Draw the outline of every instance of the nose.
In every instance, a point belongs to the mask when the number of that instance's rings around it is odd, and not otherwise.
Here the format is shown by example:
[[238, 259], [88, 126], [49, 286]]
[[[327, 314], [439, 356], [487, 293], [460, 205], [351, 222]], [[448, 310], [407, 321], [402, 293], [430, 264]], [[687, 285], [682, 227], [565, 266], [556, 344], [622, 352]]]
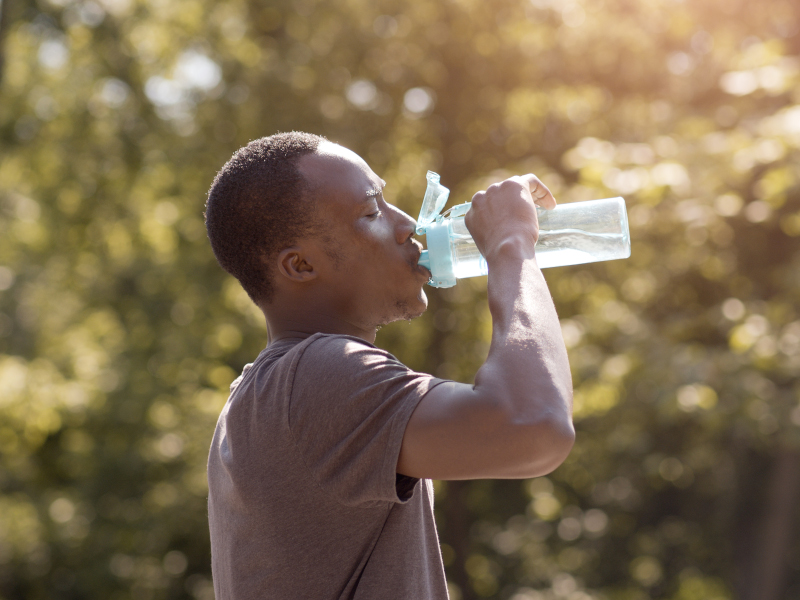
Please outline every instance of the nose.
[[416, 221], [402, 210], [392, 205], [389, 205], [394, 217], [395, 223], [395, 233], [397, 244], [403, 244], [414, 235], [416, 227]]

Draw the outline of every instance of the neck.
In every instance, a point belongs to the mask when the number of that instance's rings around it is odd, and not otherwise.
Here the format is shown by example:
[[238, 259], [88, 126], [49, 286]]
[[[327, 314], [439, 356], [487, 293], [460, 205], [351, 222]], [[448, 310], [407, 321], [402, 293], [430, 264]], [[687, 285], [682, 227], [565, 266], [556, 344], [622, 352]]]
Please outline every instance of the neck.
[[271, 342], [287, 338], [305, 338], [317, 333], [348, 335], [360, 338], [371, 343], [375, 342], [377, 327], [366, 327], [324, 310], [281, 307], [273, 304], [261, 307], [266, 319]]

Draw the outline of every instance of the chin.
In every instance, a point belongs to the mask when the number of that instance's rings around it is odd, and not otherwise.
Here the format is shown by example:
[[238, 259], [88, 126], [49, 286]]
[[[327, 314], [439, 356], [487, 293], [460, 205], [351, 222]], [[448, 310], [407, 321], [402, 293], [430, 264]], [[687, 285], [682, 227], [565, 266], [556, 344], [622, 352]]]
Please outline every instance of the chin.
[[420, 316], [427, 310], [428, 304], [428, 299], [423, 287], [421, 288], [417, 297], [417, 300], [421, 308], [419, 313], [415, 316]]
[[397, 301], [392, 312], [392, 317], [383, 319], [379, 327], [392, 322], [403, 320], [410, 320], [419, 317], [426, 311], [428, 304], [427, 297], [424, 290], [420, 289], [419, 294], [414, 299], [408, 300], [401, 300]]
[[427, 310], [428, 304], [428, 300], [423, 288], [420, 288], [419, 292], [415, 298], [413, 303], [409, 303], [406, 307], [410, 316], [404, 317], [408, 319], [416, 318], [420, 316]]

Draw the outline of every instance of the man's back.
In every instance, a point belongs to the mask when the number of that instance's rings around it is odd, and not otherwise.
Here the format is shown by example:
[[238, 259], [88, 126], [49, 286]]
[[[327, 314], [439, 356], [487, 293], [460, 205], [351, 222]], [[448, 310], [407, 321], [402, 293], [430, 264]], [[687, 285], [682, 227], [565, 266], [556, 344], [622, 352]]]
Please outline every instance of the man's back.
[[408, 420], [424, 394], [442, 380], [411, 371], [384, 351], [354, 337], [316, 334], [306, 339], [285, 339], [270, 345], [233, 385], [231, 396], [220, 416], [209, 456], [209, 509], [215, 590], [218, 600], [261, 598], [447, 598], [447, 594], [432, 509], [431, 482], [396, 475], [396, 464]]

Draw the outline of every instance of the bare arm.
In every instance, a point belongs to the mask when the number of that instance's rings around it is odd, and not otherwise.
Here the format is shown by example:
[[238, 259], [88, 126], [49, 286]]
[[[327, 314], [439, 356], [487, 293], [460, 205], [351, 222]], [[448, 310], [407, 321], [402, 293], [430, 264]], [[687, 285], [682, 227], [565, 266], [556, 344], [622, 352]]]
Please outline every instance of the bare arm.
[[493, 321], [492, 342], [487, 360], [477, 373], [474, 386], [452, 382], [437, 386], [424, 397], [411, 417], [404, 436], [397, 469], [399, 473], [416, 477], [444, 479], [525, 478], [546, 474], [558, 466], [568, 454], [575, 439], [571, 418], [572, 388], [570, 371], [559, 323], [548, 288], [535, 259], [534, 246], [538, 237], [538, 225], [531, 189], [538, 203], [547, 208], [556, 206], [552, 194], [532, 175], [510, 179], [475, 195], [466, 223], [489, 265], [489, 305]]

